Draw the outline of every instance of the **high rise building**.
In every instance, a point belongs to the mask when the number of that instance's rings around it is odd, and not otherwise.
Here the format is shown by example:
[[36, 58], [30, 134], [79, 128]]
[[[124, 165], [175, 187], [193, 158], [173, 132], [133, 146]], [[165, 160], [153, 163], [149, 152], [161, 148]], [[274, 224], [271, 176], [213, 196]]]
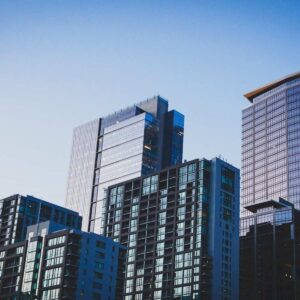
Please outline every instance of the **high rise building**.
[[126, 265], [125, 286], [125, 300], [142, 299], [215, 299], [238, 299], [239, 226], [239, 170], [217, 158], [210, 161], [204, 159], [191, 161], [171, 167], [150, 175], [129, 180], [109, 187], [107, 195], [107, 212], [105, 220], [105, 234], [128, 248]]
[[122, 300], [124, 268], [126, 249], [112, 240], [93, 233], [87, 233], [72, 229], [67, 229], [62, 225], [47, 221], [35, 225], [29, 226], [26, 239], [22, 242], [11, 245], [0, 247], [0, 300], [10, 300], [14, 299], [25, 300], [37, 299], [46, 300], [50, 299], [61, 300], [90, 300], [97, 299]]
[[300, 211], [300, 81], [300, 73], [296, 73], [266, 85], [246, 94], [245, 97], [251, 102], [251, 106], [243, 110], [242, 145], [242, 189], [240, 233], [240, 280], [240, 299], [254, 299], [265, 300], [290, 299], [294, 300], [299, 299], [300, 265], [299, 231]]
[[241, 207], [242, 215], [248, 215], [251, 213], [242, 207], [247, 206], [268, 200], [275, 200], [280, 197], [285, 199], [294, 204], [296, 209], [300, 209], [300, 96], [300, 73], [296, 73], [264, 86], [246, 94], [245, 96], [251, 103], [250, 107], [243, 110], [242, 123], [242, 188]]
[[296, 300], [300, 299], [300, 212], [289, 202], [279, 199], [279, 201], [271, 200], [247, 206], [246, 208], [252, 214], [241, 219], [240, 238], [240, 300], [278, 300], [283, 299]]
[[25, 240], [27, 230], [27, 226], [50, 220], [70, 228], [81, 229], [81, 225], [82, 219], [77, 212], [65, 208], [45, 201], [31, 196], [23, 196], [17, 194], [0, 200], [0, 246], [8, 245]]
[[12, 244], [6, 246], [0, 247], [0, 299], [3, 300], [20, 299], [20, 292], [21, 284], [23, 276], [25, 263], [24, 257], [26, 252], [27, 246], [27, 241], [23, 241], [21, 242]]
[[66, 200], [66, 207], [78, 211], [83, 217], [83, 230], [99, 233], [103, 233], [104, 219], [105, 212], [104, 207], [105, 190], [110, 185], [154, 172], [166, 167], [177, 164], [182, 162], [184, 116], [176, 111], [168, 111], [168, 102], [160, 96], [157, 96], [102, 118], [100, 118], [78, 127], [74, 130]]

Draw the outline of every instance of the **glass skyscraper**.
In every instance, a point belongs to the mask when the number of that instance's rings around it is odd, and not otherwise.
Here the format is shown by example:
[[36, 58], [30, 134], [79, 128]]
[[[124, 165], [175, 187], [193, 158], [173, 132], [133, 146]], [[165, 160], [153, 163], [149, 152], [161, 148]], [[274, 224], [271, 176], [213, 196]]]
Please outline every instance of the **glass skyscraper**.
[[104, 117], [75, 128], [74, 132], [66, 200], [66, 207], [78, 211], [83, 217], [83, 230], [99, 233], [103, 233], [104, 219], [104, 205], [105, 191], [108, 186], [159, 170], [182, 162], [184, 116], [176, 111], [168, 111], [168, 102], [160, 96], [157, 96]]
[[240, 233], [240, 300], [257, 299], [261, 300], [290, 299], [299, 299], [300, 265], [299, 261], [300, 179], [300, 73], [296, 73], [266, 85], [246, 94], [245, 97], [251, 102], [251, 106], [243, 110], [242, 145], [242, 187]]
[[294, 204], [296, 209], [300, 209], [300, 96], [300, 73], [296, 73], [262, 87], [246, 94], [245, 97], [250, 101], [251, 106], [243, 110], [242, 117], [242, 196], [241, 205], [242, 217], [251, 213], [242, 207], [268, 200], [275, 200], [280, 197], [285, 199]]

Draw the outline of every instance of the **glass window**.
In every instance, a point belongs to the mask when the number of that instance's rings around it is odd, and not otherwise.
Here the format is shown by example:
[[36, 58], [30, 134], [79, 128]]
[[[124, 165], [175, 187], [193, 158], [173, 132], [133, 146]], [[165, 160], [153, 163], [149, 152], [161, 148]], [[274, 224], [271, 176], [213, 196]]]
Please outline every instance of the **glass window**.
[[45, 274], [43, 282], [43, 287], [47, 287], [57, 285], [59, 285], [61, 281], [62, 272], [62, 268], [60, 267], [61, 268], [56, 268], [50, 269], [45, 271]]
[[167, 197], [164, 197], [160, 199], [160, 210], [162, 210], [166, 209], [167, 205]]
[[64, 243], [66, 239], [66, 236], [61, 236], [59, 237], [53, 238], [48, 240], [48, 246], [53, 246], [55, 245]]
[[[58, 247], [60, 248], [56, 248], [48, 250], [46, 254], [46, 266], [50, 266], [60, 264], [63, 262], [64, 251], [65, 247]], [[33, 254], [35, 254], [34, 252]]]
[[143, 187], [142, 194], [145, 195], [150, 194], [148, 193], [153, 193], [157, 192], [158, 182], [158, 175], [153, 175], [155, 176], [148, 177], [144, 179], [143, 180]]

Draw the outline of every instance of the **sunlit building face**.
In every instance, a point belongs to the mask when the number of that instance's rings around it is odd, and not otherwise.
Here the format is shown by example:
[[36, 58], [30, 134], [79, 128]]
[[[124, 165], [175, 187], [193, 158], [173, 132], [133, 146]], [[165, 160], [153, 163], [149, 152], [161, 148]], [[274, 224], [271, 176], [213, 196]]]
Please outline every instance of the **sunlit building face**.
[[241, 209], [242, 215], [250, 214], [242, 207], [267, 200], [275, 200], [281, 197], [295, 204], [296, 209], [300, 209], [300, 97], [300, 73], [298, 73], [256, 90], [245, 95], [251, 102], [251, 106], [243, 110], [242, 119], [242, 188]]

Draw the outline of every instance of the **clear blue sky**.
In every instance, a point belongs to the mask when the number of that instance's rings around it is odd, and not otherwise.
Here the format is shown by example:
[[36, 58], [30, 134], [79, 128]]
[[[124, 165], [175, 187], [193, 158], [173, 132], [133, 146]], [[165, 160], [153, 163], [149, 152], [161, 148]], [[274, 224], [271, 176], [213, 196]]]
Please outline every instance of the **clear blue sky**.
[[211, 158], [221, 153], [232, 165], [240, 166], [241, 110], [249, 105], [242, 95], [265, 83], [300, 70], [300, 1], [78, 1], [0, 1], [0, 198], [16, 193], [29, 194], [63, 205], [64, 201], [73, 127], [149, 97], [158, 94], [168, 99], [171, 107], [183, 112], [186, 118], [184, 157], [190, 159], [201, 157]]

